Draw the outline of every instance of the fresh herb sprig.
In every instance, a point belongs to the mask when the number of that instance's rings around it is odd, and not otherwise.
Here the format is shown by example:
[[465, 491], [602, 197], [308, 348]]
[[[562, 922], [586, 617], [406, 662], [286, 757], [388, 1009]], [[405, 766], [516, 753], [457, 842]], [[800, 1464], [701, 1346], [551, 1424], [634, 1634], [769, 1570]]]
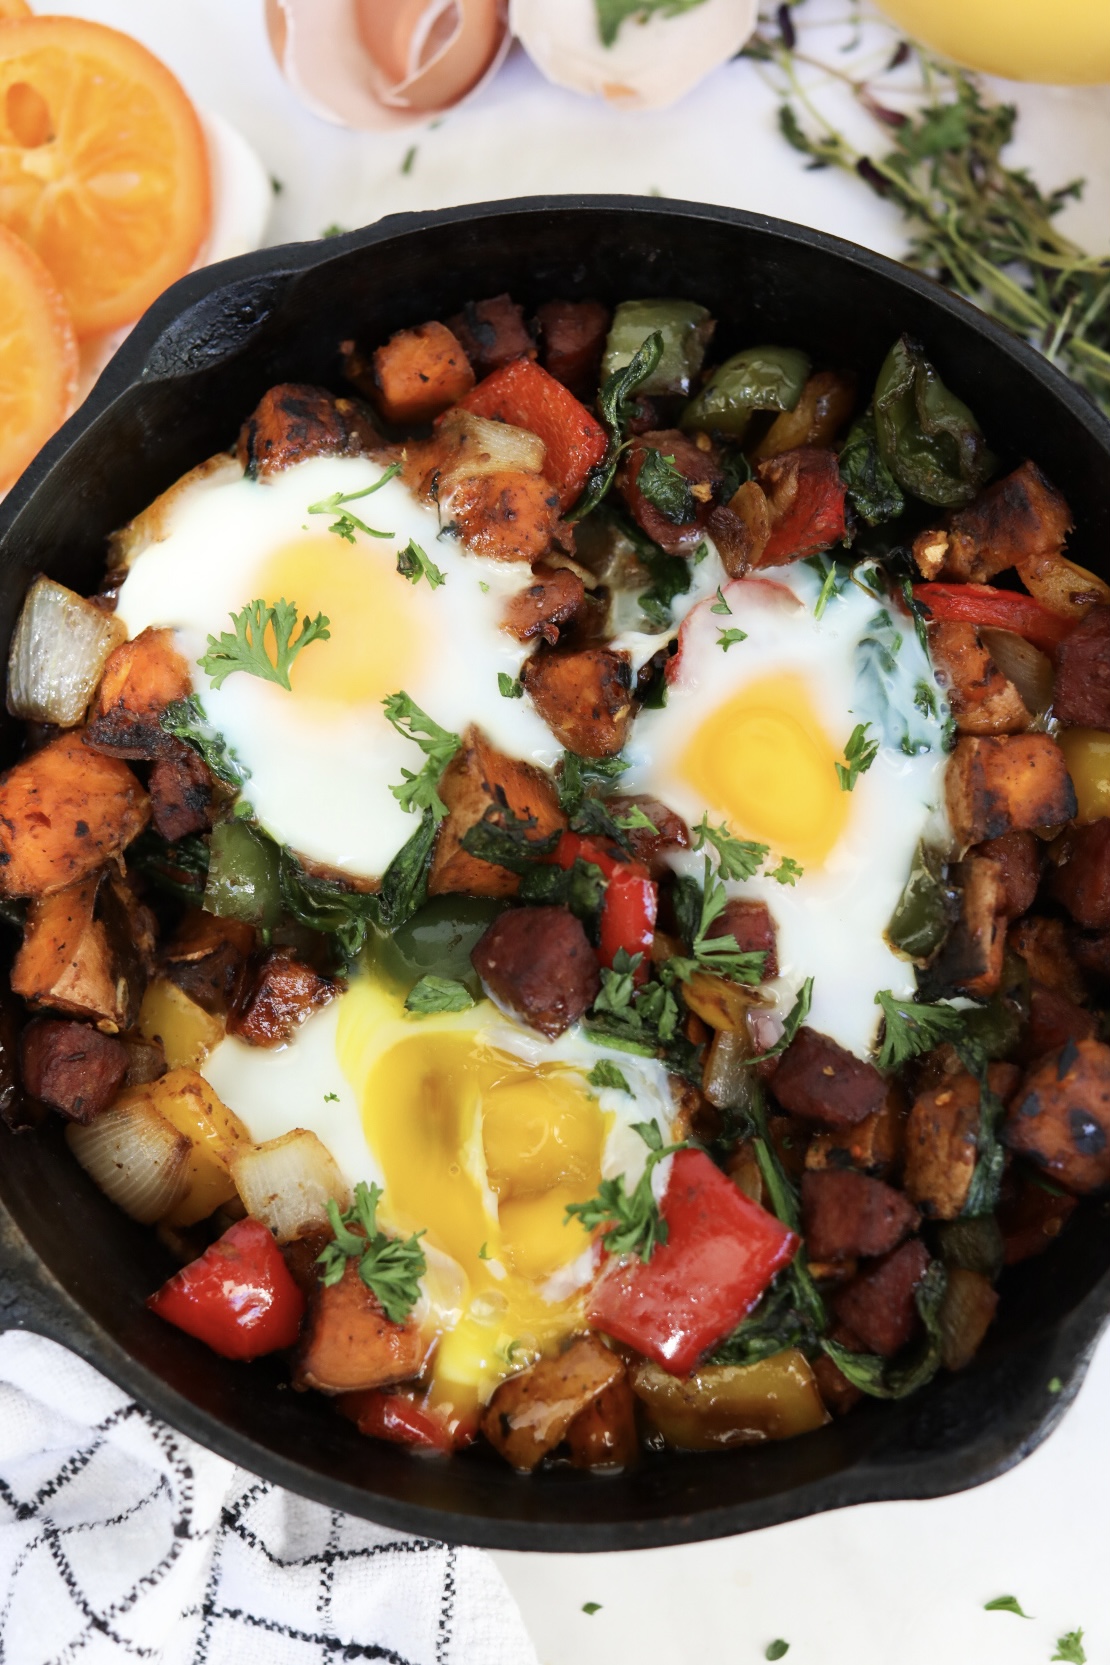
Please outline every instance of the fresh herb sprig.
[[[257, 598], [230, 616], [235, 633], [222, 632], [218, 638], [209, 634], [207, 649], [198, 663], [209, 677], [214, 688], [219, 689], [229, 675], [241, 671], [275, 683], [290, 691], [289, 671], [298, 654], [314, 641], [330, 639], [329, 619], [320, 612], [311, 620], [307, 615], [301, 620], [298, 634], [298, 610], [295, 604], [282, 598], [274, 605]], [[271, 659], [267, 633], [272, 632], [275, 656]]]
[[[731, 833], [726, 822], [716, 826], [710, 825], [707, 812], [693, 830], [693, 849], [700, 850], [709, 844], [717, 854], [719, 871], [722, 878], [742, 882], [749, 880], [757, 874], [769, 855], [770, 846], [756, 841], [739, 839]], [[783, 885], [793, 885], [805, 870], [792, 858], [783, 856], [776, 867], [766, 872], [768, 876]]]
[[595, 0], [598, 29], [603, 46], [613, 47], [622, 24], [629, 19], [641, 20], [653, 13], [660, 13], [665, 17], [677, 16], [701, 4], [704, 0]]
[[844, 763], [836, 762], [835, 766], [841, 790], [848, 792], [852, 791], [860, 774], [867, 772], [875, 760], [879, 749], [879, 741], [867, 738], [868, 723], [856, 725], [844, 749]]
[[697, 972], [705, 971], [751, 987], [762, 980], [767, 955], [762, 951], [742, 950], [733, 932], [710, 936], [710, 928], [722, 914], [728, 902], [725, 886], [717, 876], [707, 855], [705, 859], [700, 913], [691, 936], [689, 956], [674, 956], [665, 962], [664, 971], [667, 978], [686, 981]]
[[434, 564], [420, 545], [411, 538], [405, 548], [397, 553], [397, 572], [416, 586], [423, 577], [433, 590], [446, 584], [446, 574]]
[[374, 538], [385, 539], [392, 538], [395, 534], [391, 531], [383, 531], [372, 528], [345, 508], [346, 504], [359, 500], [374, 494], [401, 472], [401, 465], [397, 463], [388, 466], [378, 480], [371, 485], [359, 491], [350, 493], [335, 492], [319, 502], [308, 506], [308, 514], [334, 514], [338, 517], [327, 530], [349, 542], [354, 543], [356, 530]]
[[901, 1068], [905, 1063], [945, 1042], [963, 1038], [966, 1033], [966, 1018], [961, 1010], [946, 1004], [919, 1004], [911, 998], [899, 1000], [888, 989], [875, 994], [875, 1002], [883, 1011], [883, 1036], [878, 1059], [879, 1069], [893, 1071]]
[[643, 1172], [630, 1194], [626, 1191], [623, 1174], [601, 1181], [596, 1196], [586, 1201], [567, 1205], [566, 1221], [576, 1217], [586, 1229], [606, 1228], [603, 1243], [609, 1255], [636, 1255], [647, 1264], [657, 1247], [667, 1243], [668, 1232], [652, 1190], [652, 1171], [665, 1157], [683, 1148], [683, 1142], [665, 1145], [657, 1121], [633, 1124], [633, 1128], [649, 1148]]
[[403, 769], [404, 782], [389, 789], [407, 812], [429, 810], [437, 821], [444, 819], [448, 811], [437, 790], [444, 770], [462, 745], [460, 736], [444, 729], [426, 714], [403, 690], [387, 697], [383, 702], [387, 719], [400, 734], [416, 743], [428, 759], [419, 773]]
[[426, 1259], [418, 1241], [423, 1231], [405, 1239], [389, 1236], [377, 1228], [376, 1211], [383, 1192], [376, 1184], [357, 1183], [352, 1206], [342, 1214], [333, 1198], [326, 1209], [334, 1237], [317, 1258], [320, 1282], [327, 1288], [340, 1282], [349, 1261], [355, 1260], [359, 1277], [376, 1298], [390, 1323], [403, 1324], [420, 1296], [420, 1280], [426, 1271]]
[[662, 334], [656, 331], [646, 338], [627, 366], [614, 372], [607, 378], [598, 395], [598, 411], [608, 431], [609, 439], [606, 455], [589, 473], [583, 494], [565, 517], [569, 522], [578, 521], [595, 508], [607, 494], [612, 483], [623, 447], [627, 423], [640, 410], [632, 395], [655, 371], [662, 356], [664, 345]]

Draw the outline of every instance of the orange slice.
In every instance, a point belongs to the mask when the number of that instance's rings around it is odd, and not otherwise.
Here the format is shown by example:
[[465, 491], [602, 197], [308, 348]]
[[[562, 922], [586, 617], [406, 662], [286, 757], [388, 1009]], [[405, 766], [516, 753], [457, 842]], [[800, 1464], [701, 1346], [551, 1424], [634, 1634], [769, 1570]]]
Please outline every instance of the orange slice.
[[133, 321], [165, 287], [190, 269], [207, 233], [210, 215], [208, 157], [197, 115], [183, 89], [165, 66], [131, 37], [101, 25], [71, 17], [31, 17], [0, 22], [0, 221], [31, 244], [56, 279], [81, 337], [112, 330]]
[[0, 491], [9, 487], [46, 440], [65, 419], [77, 386], [78, 354], [75, 335], [64, 300], [42, 262], [18, 237], [0, 227]]

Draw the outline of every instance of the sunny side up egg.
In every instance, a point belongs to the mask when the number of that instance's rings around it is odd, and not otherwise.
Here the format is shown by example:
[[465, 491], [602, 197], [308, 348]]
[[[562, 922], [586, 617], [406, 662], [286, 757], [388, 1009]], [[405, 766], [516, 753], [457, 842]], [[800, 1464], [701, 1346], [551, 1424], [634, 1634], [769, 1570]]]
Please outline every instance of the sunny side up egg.
[[[530, 568], [474, 556], [440, 533], [435, 510], [417, 501], [397, 477], [364, 498], [357, 495], [383, 478], [383, 465], [362, 457], [320, 457], [255, 482], [234, 468], [199, 478], [174, 495], [158, 539], [136, 556], [120, 592], [117, 611], [132, 638], [148, 626], [172, 627], [209, 720], [250, 775], [243, 793], [262, 828], [303, 856], [361, 878], [379, 877], [414, 830], [414, 821], [389, 790], [424, 761], [412, 742], [393, 730], [383, 711], [383, 699], [402, 690], [441, 727], [461, 735], [473, 723], [505, 754], [551, 767], [560, 749], [530, 703], [501, 694], [498, 673], [514, 682], [529, 649], [499, 629], [505, 602], [531, 582]], [[230, 617], [254, 599], [294, 602], [301, 616], [326, 615], [331, 639], [309, 644], [291, 665], [292, 692], [256, 676], [232, 675], [216, 689], [198, 664], [209, 638], [230, 629]], [[353, 543], [328, 530], [339, 511], [311, 511], [336, 494], [356, 496], [349, 510], [385, 537], [356, 534]], [[413, 539], [441, 572], [443, 583], [409, 582], [397, 571], [398, 555]]]
[[[871, 1052], [880, 1015], [873, 998], [882, 989], [908, 999], [915, 989], [913, 967], [885, 938], [920, 841], [947, 843], [943, 780], [945, 699], [909, 619], [867, 586], [866, 569], [840, 581], [817, 617], [822, 578], [800, 563], [724, 585], [718, 599], [700, 600], [686, 616], [671, 665], [665, 706], [641, 712], [625, 754], [632, 763], [621, 789], [654, 795], [683, 815], [690, 826], [725, 824], [735, 837], [769, 845], [770, 855], [755, 878], [726, 884], [729, 893], [766, 902], [775, 925], [779, 979], [767, 988], [784, 1016], [807, 978], [814, 978], [810, 1024], [861, 1057]], [[874, 762], [844, 791], [836, 771], [854, 730], [867, 723], [866, 740], [880, 742]], [[803, 870], [792, 885], [769, 876], [785, 856]], [[701, 875], [703, 857], [688, 852], [670, 859], [676, 868]]]

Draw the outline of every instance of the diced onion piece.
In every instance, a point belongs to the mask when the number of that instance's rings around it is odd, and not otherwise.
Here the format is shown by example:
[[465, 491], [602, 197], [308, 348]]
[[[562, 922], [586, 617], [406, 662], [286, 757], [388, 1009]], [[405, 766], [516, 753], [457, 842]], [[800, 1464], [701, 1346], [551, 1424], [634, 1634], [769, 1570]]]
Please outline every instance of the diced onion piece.
[[1061, 553], [1034, 556], [1017, 564], [1019, 576], [1031, 594], [1045, 607], [1056, 615], [1079, 622], [1093, 606], [1110, 604], [1110, 585], [1089, 570], [1066, 559]]
[[70, 1125], [65, 1136], [77, 1160], [101, 1190], [128, 1215], [143, 1224], [151, 1224], [165, 1216], [184, 1194], [189, 1177], [190, 1140], [166, 1121], [147, 1100], [142, 1098], [110, 1107], [86, 1126]]
[[546, 454], [544, 442], [529, 430], [481, 417], [466, 411], [457, 410], [449, 413], [440, 426], [438, 437], [454, 447], [448, 452], [440, 483], [440, 497], [457, 481], [498, 473], [542, 473]]
[[106, 659], [113, 648], [127, 638], [123, 622], [46, 576], [37, 577], [28, 591], [12, 638], [9, 656], [7, 705], [12, 716], [71, 728], [80, 723], [99, 682]]
[[1034, 716], [1043, 715], [1051, 705], [1054, 682], [1053, 666], [1049, 657], [1023, 637], [1009, 631], [987, 627], [980, 630], [981, 639], [998, 669], [1016, 688], [1027, 710]]
[[749, 1087], [753, 1047], [749, 1033], [722, 1028], [715, 1033], [707, 1052], [703, 1071], [702, 1092], [712, 1106], [723, 1109], [730, 1108], [742, 1102]]
[[293, 1240], [314, 1227], [327, 1224], [327, 1203], [334, 1198], [342, 1210], [348, 1206], [349, 1190], [331, 1154], [314, 1132], [297, 1128], [279, 1138], [238, 1151], [230, 1160], [231, 1173], [242, 1201], [249, 1214], [268, 1225], [279, 1243]]
[[673, 1376], [647, 1360], [633, 1367], [629, 1381], [645, 1408], [647, 1419], [670, 1447], [688, 1450], [706, 1450], [794, 1437], [820, 1427], [830, 1421], [810, 1365], [802, 1352], [790, 1348], [748, 1366], [707, 1366], [684, 1379]]

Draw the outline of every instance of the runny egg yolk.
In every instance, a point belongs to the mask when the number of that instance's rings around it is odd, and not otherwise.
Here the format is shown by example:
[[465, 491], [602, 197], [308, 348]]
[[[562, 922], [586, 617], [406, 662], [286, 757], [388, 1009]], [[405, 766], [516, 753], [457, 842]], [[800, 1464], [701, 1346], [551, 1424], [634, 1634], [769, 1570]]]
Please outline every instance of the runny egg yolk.
[[818, 718], [805, 679], [795, 674], [779, 673], [755, 680], [713, 711], [695, 731], [679, 763], [684, 776], [705, 803], [726, 816], [731, 832], [769, 844], [772, 849], [814, 868], [824, 862], [842, 834], [850, 807], [848, 796], [840, 788], [835, 766], [839, 755]]
[[384, 1017], [387, 996], [368, 979], [356, 982], [346, 996], [340, 1021], [339, 1057], [345, 1073], [360, 1090], [364, 1131], [383, 1181], [382, 1223], [400, 1232], [423, 1230], [428, 1248], [450, 1257], [465, 1277], [459, 1320], [441, 1336], [433, 1364], [436, 1391], [454, 1399], [486, 1399], [498, 1381], [573, 1330], [581, 1319], [579, 1294], [545, 1299], [544, 1283], [587, 1250], [591, 1238], [575, 1217], [567, 1219], [566, 1204], [594, 1196], [600, 1183], [603, 1149], [610, 1122], [580, 1075], [561, 1064], [529, 1065], [482, 1042], [471, 1029]]
[[251, 594], [274, 604], [281, 597], [296, 605], [299, 617], [326, 615], [330, 636], [326, 644], [313, 643], [297, 655], [290, 671], [290, 682], [297, 697], [353, 705], [379, 701], [400, 687], [429, 653], [426, 621], [418, 617], [411, 586], [398, 581], [392, 545], [368, 549], [326, 533], [307, 535], [274, 551], [255, 573]]

